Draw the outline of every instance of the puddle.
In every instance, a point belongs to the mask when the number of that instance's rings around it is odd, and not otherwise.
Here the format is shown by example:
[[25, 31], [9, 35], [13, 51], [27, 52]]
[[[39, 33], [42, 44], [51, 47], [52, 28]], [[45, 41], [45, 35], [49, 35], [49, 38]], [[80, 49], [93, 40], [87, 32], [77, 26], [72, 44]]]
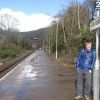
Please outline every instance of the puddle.
[[35, 80], [37, 75], [37, 72], [33, 72], [35, 73], [27, 73], [26, 77], [32, 79], [30, 80]]
[[26, 65], [23, 72], [27, 73], [25, 74], [27, 75], [24, 77], [29, 78], [32, 80], [35, 80], [37, 75], [37, 71], [32, 70], [35, 68], [31, 65], [27, 65], [27, 67]]
[[35, 68], [31, 66], [33, 65], [26, 65], [23, 70], [22, 73], [28, 73], [30, 72]]

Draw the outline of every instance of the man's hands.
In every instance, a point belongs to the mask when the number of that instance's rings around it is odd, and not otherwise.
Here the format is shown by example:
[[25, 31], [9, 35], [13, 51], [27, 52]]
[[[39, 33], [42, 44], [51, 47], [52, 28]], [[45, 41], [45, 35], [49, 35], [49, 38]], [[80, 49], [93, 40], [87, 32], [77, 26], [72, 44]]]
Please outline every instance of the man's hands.
[[89, 70], [90, 73], [93, 73], [91, 72], [93, 71]]

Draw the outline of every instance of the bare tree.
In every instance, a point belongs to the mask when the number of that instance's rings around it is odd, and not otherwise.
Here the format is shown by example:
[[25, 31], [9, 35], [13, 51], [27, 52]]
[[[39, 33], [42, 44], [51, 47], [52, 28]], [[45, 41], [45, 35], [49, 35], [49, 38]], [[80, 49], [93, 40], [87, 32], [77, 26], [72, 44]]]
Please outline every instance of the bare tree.
[[19, 23], [17, 19], [8, 14], [1, 14], [0, 17], [0, 28], [2, 28], [4, 30], [9, 31], [13, 31], [17, 30], [17, 27]]
[[[79, 31], [81, 27], [80, 24], [80, 7], [79, 2], [80, 1], [76, 0], [77, 4], [77, 8], [78, 14], [77, 12], [78, 16], [77, 14], [78, 18], [78, 23]], [[80, 34], [81, 36], [81, 33]]]
[[65, 46], [67, 49], [67, 43], [65, 30], [64, 19], [64, 17], [62, 17], [61, 21], [63, 33], [64, 35], [64, 40]]

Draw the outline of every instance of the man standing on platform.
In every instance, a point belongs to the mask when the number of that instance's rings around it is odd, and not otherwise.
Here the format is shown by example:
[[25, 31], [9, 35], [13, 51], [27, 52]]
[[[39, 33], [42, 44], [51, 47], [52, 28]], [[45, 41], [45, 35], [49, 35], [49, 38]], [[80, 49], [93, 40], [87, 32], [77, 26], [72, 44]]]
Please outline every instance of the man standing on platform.
[[90, 100], [90, 93], [91, 89], [92, 85], [91, 87], [92, 81], [92, 74], [96, 59], [96, 53], [95, 49], [92, 48], [92, 41], [88, 40], [86, 40], [85, 43], [85, 48], [81, 50], [77, 58], [76, 66], [77, 72], [77, 97], [76, 95], [75, 100], [77, 100], [83, 98], [83, 96], [84, 96], [86, 100]]

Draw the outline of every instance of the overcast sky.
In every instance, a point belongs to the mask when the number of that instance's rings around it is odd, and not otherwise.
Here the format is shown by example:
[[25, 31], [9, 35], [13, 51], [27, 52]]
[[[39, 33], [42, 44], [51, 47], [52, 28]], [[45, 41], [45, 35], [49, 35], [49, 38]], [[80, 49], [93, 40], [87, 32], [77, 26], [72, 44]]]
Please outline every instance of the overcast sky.
[[68, 5], [71, 0], [0, 0], [0, 14], [8, 13], [9, 14], [18, 19], [19, 23], [19, 26], [18, 27], [20, 31], [29, 31], [34, 30], [45, 27], [49, 25], [50, 25], [50, 24], [53, 19], [52, 17], [55, 15], [62, 9], [63, 5]]

